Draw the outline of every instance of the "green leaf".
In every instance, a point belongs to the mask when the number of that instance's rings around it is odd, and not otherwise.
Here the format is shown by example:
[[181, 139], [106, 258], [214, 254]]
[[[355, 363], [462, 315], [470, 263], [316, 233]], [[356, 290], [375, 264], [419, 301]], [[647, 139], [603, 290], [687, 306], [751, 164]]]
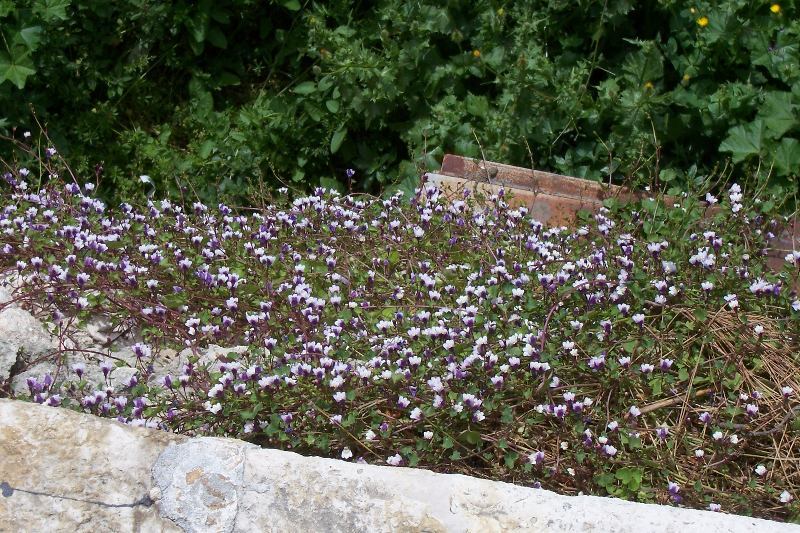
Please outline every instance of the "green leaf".
[[487, 98], [484, 96], [479, 96], [468, 94], [465, 100], [465, 105], [467, 112], [477, 117], [485, 117], [489, 111], [489, 104]]
[[301, 9], [301, 6], [298, 0], [286, 0], [283, 2], [283, 6], [291, 11], [297, 11]]
[[324, 177], [320, 177], [320, 186], [321, 186], [327, 189], [332, 189], [337, 191], [341, 193], [345, 193], [345, 188], [338, 180], [330, 178]]
[[463, 432], [462, 436], [466, 442], [472, 445], [477, 445], [482, 440], [479, 432], [475, 431], [468, 431], [464, 433]]
[[214, 46], [221, 49], [227, 49], [227, 40], [224, 34], [218, 27], [214, 26], [209, 29], [206, 37], [208, 41]]
[[35, 50], [40, 42], [41, 38], [42, 28], [41, 26], [32, 26], [28, 27], [22, 28], [17, 35], [20, 41], [26, 45], [31, 51]]
[[300, 83], [294, 87], [293, 92], [297, 94], [306, 95], [316, 92], [316, 84], [311, 81], [305, 81]]
[[68, 18], [66, 11], [72, 0], [38, 0], [33, 7], [33, 12], [43, 18], [46, 23], [56, 19], [65, 20]]
[[794, 175], [800, 174], [800, 143], [797, 139], [791, 138], [783, 138], [774, 153], [774, 163], [776, 172], [781, 176]]
[[27, 54], [19, 58], [11, 59], [4, 54], [0, 54], [0, 85], [3, 81], [7, 80], [13, 84], [19, 89], [23, 89], [27, 78], [36, 73], [32, 63], [28, 58]]
[[0, 0], [0, 18], [5, 17], [9, 14], [13, 12], [17, 7], [15, 4], [15, 0]]
[[762, 119], [757, 119], [751, 123], [735, 127], [729, 130], [728, 136], [723, 140], [718, 151], [731, 153], [733, 162], [738, 163], [753, 155], [760, 153], [762, 146], [762, 142], [764, 127]]
[[335, 154], [339, 149], [345, 137], [347, 132], [347, 128], [341, 128], [334, 133], [331, 139], [330, 146], [330, 150], [332, 154]]
[[622, 346], [625, 351], [629, 353], [633, 353], [636, 347], [637, 343], [636, 341], [626, 341], [628, 342], [624, 342]]
[[519, 454], [513, 451], [509, 451], [511, 452], [506, 453], [504, 459], [505, 464], [507, 468], [512, 469], [514, 468], [515, 463], [519, 457]]
[[327, 109], [332, 113], [336, 113], [339, 111], [340, 107], [340, 102], [337, 100], [327, 100], [325, 106], [326, 104]]
[[766, 94], [763, 104], [758, 113], [758, 117], [762, 119], [765, 127], [770, 137], [775, 139], [779, 138], [786, 132], [793, 128], [797, 123], [793, 111], [795, 107], [791, 100], [791, 93], [787, 92], [773, 91]]

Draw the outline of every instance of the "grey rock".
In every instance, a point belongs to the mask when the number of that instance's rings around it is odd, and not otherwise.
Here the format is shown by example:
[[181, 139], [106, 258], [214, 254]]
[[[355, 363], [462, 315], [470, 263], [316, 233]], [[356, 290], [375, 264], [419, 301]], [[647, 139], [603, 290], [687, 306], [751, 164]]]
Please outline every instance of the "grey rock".
[[21, 348], [29, 357], [34, 358], [53, 350], [55, 345], [49, 334], [40, 322], [29, 313], [17, 307], [8, 307], [0, 311], [0, 338], [5, 344], [0, 353], [0, 382], [8, 379], [10, 370], [17, 360], [17, 353]]
[[151, 531], [178, 532], [180, 528], [160, 515], [149, 495], [153, 486], [150, 467], [169, 444], [183, 442], [187, 438], [159, 431], [132, 427], [63, 409], [10, 400], [0, 400], [0, 522], [0, 532], [89, 532], [104, 531], [127, 532]]
[[197, 533], [206, 531], [233, 532], [238, 508], [239, 495], [242, 485], [246, 444], [240, 441], [211, 438], [198, 438], [166, 449], [153, 466], [153, 477], [158, 488], [162, 515], [173, 521], [188, 532]]
[[710, 533], [800, 533], [800, 526], [731, 515], [590, 496], [567, 497], [544, 490], [418, 469], [366, 465], [264, 449], [234, 439], [182, 437], [154, 430], [131, 427], [68, 410], [0, 399], [0, 532], [55, 531], [322, 532], [376, 531], [483, 532], [509, 531], [655, 533], [680, 531]]

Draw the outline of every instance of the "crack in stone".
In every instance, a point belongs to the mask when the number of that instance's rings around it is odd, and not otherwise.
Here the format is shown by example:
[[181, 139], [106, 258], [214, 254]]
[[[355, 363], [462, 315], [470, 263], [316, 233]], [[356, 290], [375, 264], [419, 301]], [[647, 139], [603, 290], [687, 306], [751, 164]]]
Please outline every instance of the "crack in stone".
[[149, 507], [154, 504], [153, 500], [147, 495], [131, 503], [115, 504], [94, 500], [82, 499], [69, 496], [49, 494], [44, 492], [22, 489], [17, 487], [13, 487], [5, 480], [0, 483], [0, 494], [7, 498], [12, 496], [14, 492], [18, 492], [37, 496], [41, 496], [72, 501], [95, 505], [107, 508], [132, 508], [140, 506]]

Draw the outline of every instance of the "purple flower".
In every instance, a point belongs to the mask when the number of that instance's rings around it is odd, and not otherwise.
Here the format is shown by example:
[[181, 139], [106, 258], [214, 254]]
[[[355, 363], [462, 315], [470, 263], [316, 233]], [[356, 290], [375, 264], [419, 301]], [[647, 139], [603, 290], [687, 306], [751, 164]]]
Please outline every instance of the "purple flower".
[[537, 452], [531, 453], [528, 457], [528, 462], [533, 465], [538, 466], [542, 465], [544, 462], [545, 456], [544, 452], [540, 451], [535, 451]]

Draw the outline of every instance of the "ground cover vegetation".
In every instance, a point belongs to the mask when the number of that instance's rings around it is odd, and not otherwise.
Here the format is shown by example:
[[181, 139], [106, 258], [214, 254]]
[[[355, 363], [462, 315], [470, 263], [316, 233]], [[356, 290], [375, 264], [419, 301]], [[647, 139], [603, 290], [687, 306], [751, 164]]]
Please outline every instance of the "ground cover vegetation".
[[[576, 228], [544, 227], [503, 193], [481, 199], [422, 186], [411, 196], [342, 195], [319, 187], [307, 195], [280, 189], [257, 210], [166, 199], [110, 206], [94, 196], [94, 183], [74, 180], [54, 149], [47, 149], [38, 171], [20, 167], [3, 175], [0, 211], [0, 275], [17, 279], [12, 299], [48, 323], [60, 346], [48, 356], [53, 370], [28, 378], [28, 400], [186, 434], [232, 436], [266, 446], [349, 460], [457, 472], [575, 494], [597, 494], [795, 521], [799, 519], [800, 371], [800, 251], [787, 254], [781, 272], [767, 271], [763, 255], [786, 221], [776, 213], [781, 199], [767, 196], [760, 186], [727, 184], [721, 196], [694, 189], [669, 206], [661, 196], [621, 208], [612, 198], [598, 214], [584, 213]], [[66, 338], [95, 315], [110, 317], [117, 331], [140, 331], [130, 364], [94, 350], [78, 363], [65, 365]], [[153, 371], [167, 348], [188, 349], [189, 357], [174, 375]], [[208, 363], [198, 356], [210, 344], [245, 347]], [[136, 369], [114, 387], [114, 373]]]
[[[531, 0], [509, 2], [301, 1], [212, 0], [164, 2], [149, 0], [0, 0], [0, 126], [9, 138], [26, 129], [36, 131], [30, 104], [53, 140], [81, 175], [102, 174], [109, 184], [100, 193], [115, 204], [140, 192], [139, 175], [148, 175], [159, 193], [173, 197], [192, 187], [206, 203], [242, 203], [247, 190], [286, 182], [312, 189], [316, 185], [373, 193], [399, 180], [410, 194], [421, 171], [435, 169], [443, 152], [475, 156], [597, 180], [642, 180], [651, 184], [696, 185], [729, 157], [739, 178], [759, 169], [779, 184], [796, 179], [800, 165], [798, 106], [800, 102], [800, 23], [795, 2], [662, 0], [658, 2]], [[22, 157], [9, 142], [0, 147], [2, 158]], [[345, 168], [355, 168], [355, 176], [344, 177]]]

